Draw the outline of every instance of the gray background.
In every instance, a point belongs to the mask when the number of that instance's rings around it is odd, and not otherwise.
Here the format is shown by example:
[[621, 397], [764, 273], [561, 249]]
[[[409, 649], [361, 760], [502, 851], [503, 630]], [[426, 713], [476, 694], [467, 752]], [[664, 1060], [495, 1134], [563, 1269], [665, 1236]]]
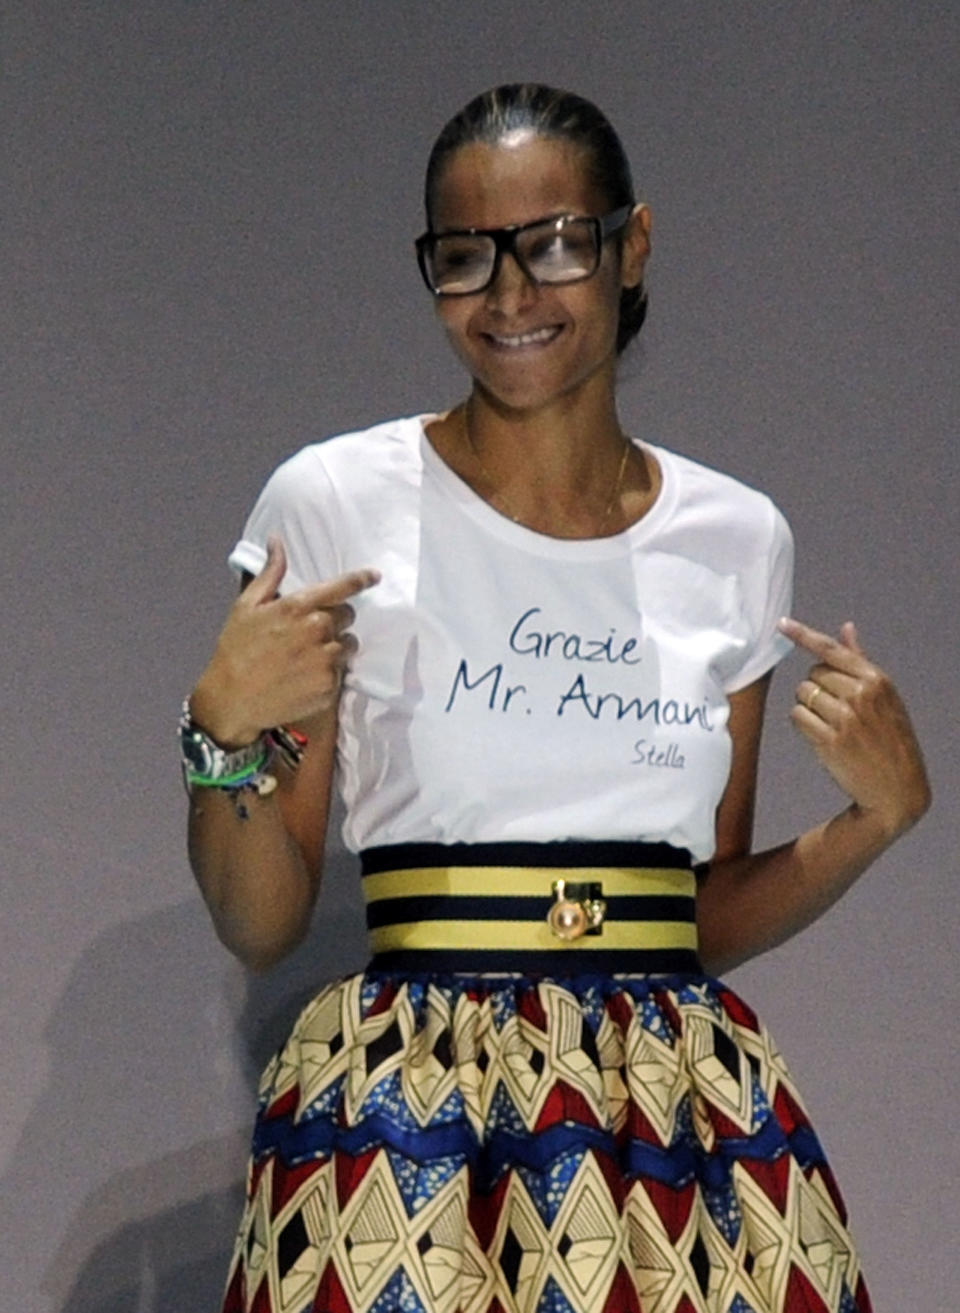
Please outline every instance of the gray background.
[[[854, 615], [872, 652], [899, 677], [928, 750], [938, 806], [817, 928], [733, 976], [786, 1049], [844, 1187], [879, 1311], [954, 1309], [958, 1162], [956, 833], [958, 604], [957, 131], [958, 7], [951, 2], [795, 3], [378, 3], [10, 1], [2, 8], [2, 329], [4, 781], [2, 808], [2, 1308], [24, 1313], [191, 1313], [214, 1308], [235, 1224], [256, 1072], [309, 988], [364, 960], [352, 866], [335, 850], [311, 942], [268, 978], [248, 978], [215, 942], [185, 863], [173, 730], [177, 705], [203, 664], [233, 591], [222, 561], [262, 480], [277, 460], [316, 436], [456, 400], [465, 384], [436, 330], [411, 257], [424, 159], [438, 126], [471, 95], [495, 81], [530, 77], [570, 86], [598, 100], [619, 127], [656, 220], [649, 332], [623, 367], [622, 410], [629, 429], [763, 485], [785, 508], [798, 534], [798, 614], [826, 628]], [[784, 839], [840, 803], [785, 719], [804, 662], [793, 657], [777, 681], [765, 753], [759, 840]]]

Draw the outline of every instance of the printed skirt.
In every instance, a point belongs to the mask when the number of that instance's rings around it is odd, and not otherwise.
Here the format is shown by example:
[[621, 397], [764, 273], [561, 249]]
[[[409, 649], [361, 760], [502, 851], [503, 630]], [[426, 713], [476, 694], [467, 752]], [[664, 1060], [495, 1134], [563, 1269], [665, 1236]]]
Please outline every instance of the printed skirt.
[[329, 985], [305, 1008], [286, 1044], [264, 1072], [244, 1211], [228, 1281], [223, 1313], [868, 1313], [871, 1307], [836, 1185], [781, 1055], [750, 1009], [723, 984], [704, 975], [696, 956], [695, 883], [687, 855], [661, 845], [405, 845], [362, 855], [373, 960], [367, 971]]

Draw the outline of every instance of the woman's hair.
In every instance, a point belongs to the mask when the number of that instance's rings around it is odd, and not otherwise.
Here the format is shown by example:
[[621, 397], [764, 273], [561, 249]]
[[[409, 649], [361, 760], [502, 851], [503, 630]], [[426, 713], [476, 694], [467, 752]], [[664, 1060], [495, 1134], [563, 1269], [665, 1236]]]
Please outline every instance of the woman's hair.
[[[438, 184], [448, 159], [461, 147], [473, 143], [496, 144], [513, 131], [525, 129], [542, 136], [565, 140], [582, 150], [590, 179], [605, 198], [610, 210], [636, 203], [629, 163], [617, 134], [605, 116], [593, 103], [574, 94], [532, 82], [497, 86], [474, 98], [445, 125], [434, 144], [428, 161], [425, 184], [425, 207], [428, 227]], [[642, 327], [647, 309], [647, 297], [642, 282], [637, 287], [622, 289], [616, 350], [620, 354]]]

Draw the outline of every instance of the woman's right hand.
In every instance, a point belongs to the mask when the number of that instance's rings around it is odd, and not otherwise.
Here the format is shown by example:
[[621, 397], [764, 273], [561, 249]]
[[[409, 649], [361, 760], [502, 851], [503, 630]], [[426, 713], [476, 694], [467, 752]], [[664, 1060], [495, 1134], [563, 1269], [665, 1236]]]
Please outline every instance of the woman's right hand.
[[335, 706], [344, 667], [358, 644], [349, 628], [355, 617], [348, 599], [379, 582], [380, 574], [372, 569], [353, 571], [280, 598], [276, 593], [288, 566], [281, 539], [271, 536], [265, 566], [238, 597], [229, 614], [212, 659], [190, 697], [192, 718], [219, 744], [227, 749], [253, 742], [265, 728], [304, 720]]

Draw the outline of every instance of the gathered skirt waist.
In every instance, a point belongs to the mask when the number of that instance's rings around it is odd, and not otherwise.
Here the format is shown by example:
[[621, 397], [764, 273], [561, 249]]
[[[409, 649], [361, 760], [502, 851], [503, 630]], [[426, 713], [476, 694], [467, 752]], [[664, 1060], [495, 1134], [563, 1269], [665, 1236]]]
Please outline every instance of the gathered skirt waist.
[[696, 881], [688, 853], [665, 844], [614, 842], [460, 844], [403, 844], [367, 849], [361, 855], [372, 969], [393, 971], [518, 972], [525, 974], [671, 974], [702, 971], [697, 952]]

